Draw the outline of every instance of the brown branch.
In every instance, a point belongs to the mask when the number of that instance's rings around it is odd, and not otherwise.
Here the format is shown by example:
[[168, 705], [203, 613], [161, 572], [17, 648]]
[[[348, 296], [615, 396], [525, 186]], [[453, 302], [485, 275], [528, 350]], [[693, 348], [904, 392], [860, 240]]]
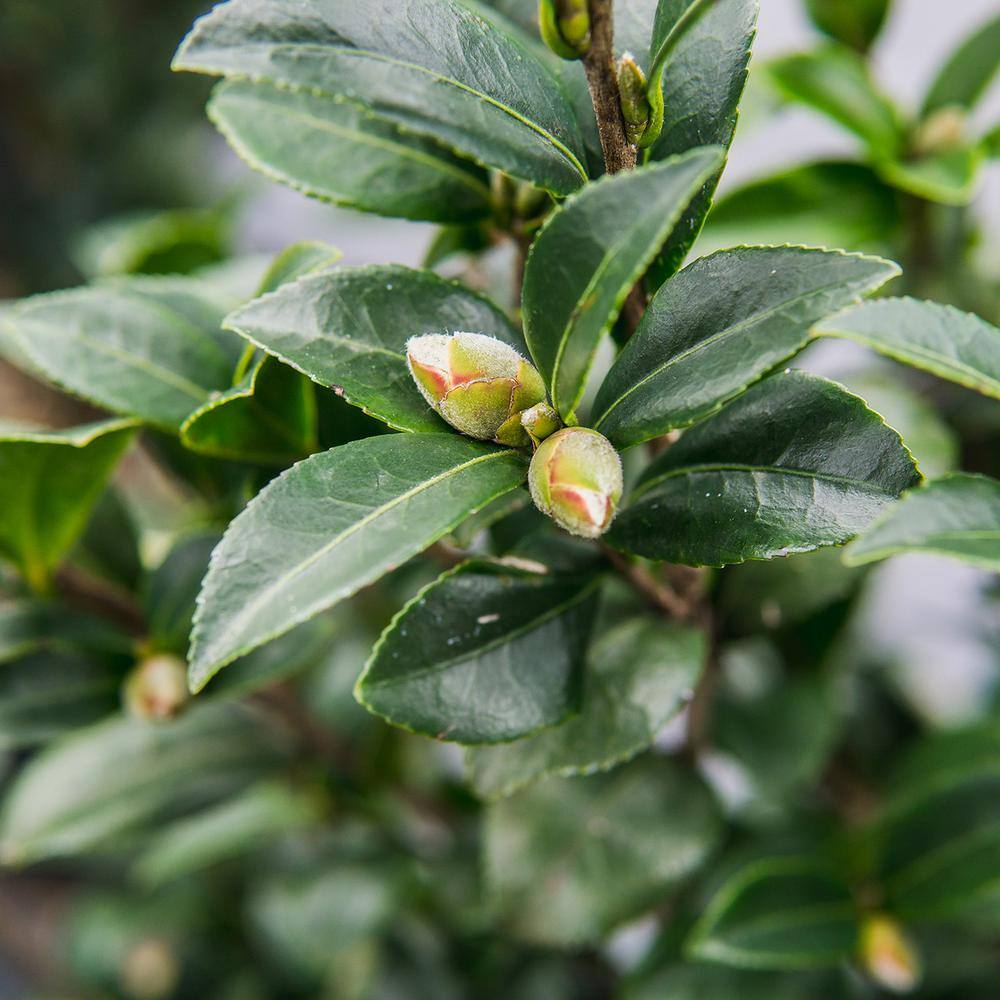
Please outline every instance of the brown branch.
[[138, 605], [125, 593], [70, 564], [66, 564], [57, 571], [54, 582], [56, 592], [67, 602], [80, 609], [88, 611], [115, 622], [131, 635], [140, 636], [145, 635], [146, 627], [143, 615]]
[[603, 545], [603, 550], [608, 559], [630, 586], [653, 606], [671, 617], [680, 621], [689, 620], [693, 614], [692, 606], [668, 586], [655, 579], [648, 571], [641, 566], [632, 562], [609, 546]]
[[637, 148], [627, 140], [621, 108], [620, 97], [614, 58], [613, 35], [612, 0], [590, 0], [591, 42], [589, 50], [583, 58], [583, 64], [595, 114], [607, 171], [610, 175], [636, 166]]

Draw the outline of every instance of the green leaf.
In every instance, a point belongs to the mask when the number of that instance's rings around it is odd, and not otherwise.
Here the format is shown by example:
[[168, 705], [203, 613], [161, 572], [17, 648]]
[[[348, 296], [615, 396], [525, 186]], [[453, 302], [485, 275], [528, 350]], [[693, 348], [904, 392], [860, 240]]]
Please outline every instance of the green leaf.
[[604, 381], [595, 400], [593, 425], [620, 448], [632, 446], [702, 419], [806, 345], [812, 323], [868, 294], [899, 273], [896, 264], [879, 258], [797, 247], [740, 247], [696, 260], [661, 288]]
[[912, 160], [883, 162], [878, 165], [878, 171], [886, 182], [903, 191], [947, 205], [963, 205], [968, 203], [976, 193], [985, 153], [979, 144]]
[[91, 512], [82, 536], [70, 555], [71, 560], [85, 570], [118, 586], [134, 591], [143, 573], [139, 548], [138, 527], [132, 514], [121, 495], [112, 485], [104, 490]]
[[892, 157], [901, 150], [902, 131], [897, 111], [888, 99], [876, 89], [864, 61], [856, 53], [837, 45], [831, 44], [812, 51], [784, 56], [768, 63], [767, 70], [772, 81], [787, 99], [804, 104], [826, 115], [857, 135], [880, 157]]
[[0, 602], [0, 666], [24, 656], [42, 651], [75, 651], [96, 654], [104, 658], [125, 656], [131, 657], [132, 639], [103, 620], [78, 610], [53, 603], [33, 601], [20, 601], [11, 603]]
[[620, 922], [637, 916], [697, 870], [716, 846], [721, 824], [712, 797], [700, 780], [677, 762], [647, 756], [607, 775], [586, 778], [550, 779], [491, 805], [485, 820], [485, 869], [489, 890], [506, 924], [517, 936], [542, 945], [575, 946], [598, 939]]
[[846, 886], [811, 857], [780, 857], [755, 861], [728, 879], [715, 895], [687, 941], [686, 949], [692, 959], [749, 969], [772, 970], [805, 970], [832, 967], [854, 954], [858, 932], [854, 904]]
[[1000, 15], [976, 27], [948, 58], [929, 87], [921, 111], [921, 116], [925, 118], [937, 110], [952, 106], [968, 109], [974, 107], [1000, 69]]
[[224, 308], [209, 297], [205, 286], [193, 278], [131, 278], [92, 287], [40, 295], [24, 301], [10, 317], [14, 333], [28, 360], [57, 385], [113, 412], [137, 417], [164, 429], [176, 431], [190, 412], [208, 401], [213, 392], [228, 388], [241, 345], [237, 338], [219, 328]]
[[174, 721], [157, 724], [126, 718], [114, 718], [81, 731], [47, 748], [22, 770], [8, 793], [0, 817], [0, 856], [6, 863], [23, 864], [50, 857], [69, 856], [105, 847], [116, 837], [165, 818], [178, 809], [213, 801], [248, 783], [283, 757], [284, 750], [253, 715], [235, 706], [198, 706]]
[[561, 721], [579, 702], [584, 657], [596, 606], [595, 593], [599, 576], [541, 573], [489, 560], [471, 560], [446, 573], [422, 590], [398, 613], [378, 641], [356, 687], [356, 697], [367, 709], [408, 730], [464, 744], [493, 743], [514, 739]]
[[582, 394], [598, 343], [614, 322], [629, 291], [643, 273], [691, 198], [722, 161], [722, 151], [709, 146], [646, 168], [608, 177], [588, 186], [550, 216], [532, 246], [526, 263], [522, 299], [526, 339], [535, 363], [549, 387], [552, 401], [565, 419], [571, 419]]
[[618, 626], [592, 644], [588, 655], [580, 714], [558, 726], [506, 746], [471, 749], [466, 756], [467, 772], [475, 792], [488, 799], [507, 795], [528, 783], [553, 774], [572, 775], [608, 769], [636, 755], [651, 744], [665, 724], [687, 704], [701, 671], [705, 655], [705, 637], [698, 630], [653, 619], [635, 618]]
[[453, 529], [464, 517], [524, 482], [524, 457], [452, 434], [386, 435], [350, 443], [310, 457], [268, 484], [228, 528], [214, 555], [201, 591], [189, 658], [191, 688], [198, 692], [221, 667], [358, 591]]
[[883, 25], [889, 10], [890, 0], [806, 0], [806, 8], [813, 23], [821, 32], [861, 53], [869, 49]]
[[739, 187], [717, 200], [695, 247], [695, 252], [702, 256], [716, 250], [743, 244], [794, 244], [818, 247], [847, 247], [853, 249], [875, 249], [887, 246], [900, 221], [898, 195], [880, 180], [871, 167], [856, 163], [831, 161], [804, 165]]
[[178, 820], [153, 836], [135, 865], [135, 875], [147, 886], [156, 886], [268, 845], [284, 834], [310, 826], [319, 816], [318, 802], [280, 782], [272, 780], [253, 785], [235, 796], [190, 816]]
[[463, 331], [489, 334], [525, 352], [522, 338], [501, 311], [489, 301], [428, 271], [418, 271], [393, 264], [338, 269], [329, 273], [303, 278], [244, 306], [226, 318], [226, 325], [253, 343], [398, 430], [439, 431], [446, 426], [424, 401], [408, 370], [405, 359], [405, 343], [411, 335]]
[[175, 56], [173, 68], [243, 78], [360, 104], [406, 130], [427, 136], [474, 159], [563, 195], [586, 181], [580, 132], [562, 89], [551, 74], [522, 42], [454, 0], [366, 0], [365, 4], [339, 3], [306, 8], [279, 0], [229, 0], [198, 20]]
[[685, 965], [672, 965], [625, 991], [623, 1000], [815, 1000], [825, 998], [842, 1000], [842, 985], [837, 977], [831, 973], [793, 974], [770, 973], [694, 963]]
[[902, 490], [919, 482], [919, 473], [897, 434], [860, 400], [829, 381], [801, 372], [788, 372], [760, 382], [720, 412], [688, 432], [644, 471], [625, 510], [618, 515], [605, 539], [617, 548], [650, 558], [696, 565], [720, 565], [787, 554], [843, 543], [866, 527]]
[[[758, 9], [758, 0], [715, 0], [678, 42], [669, 57], [663, 73], [664, 115], [663, 130], [649, 154], [656, 161], [709, 143], [728, 150], [735, 131], [739, 104], [746, 82], [752, 42], [755, 34]], [[654, 269], [660, 282], [678, 270], [705, 220], [721, 171], [721, 163], [687, 207], [669, 236]], [[690, 8], [693, 0], [658, 0], [650, 44], [651, 60], [682, 15]]]
[[1000, 330], [979, 317], [942, 304], [906, 298], [892, 298], [863, 304], [835, 315], [817, 324], [813, 330], [814, 336], [835, 336], [853, 340], [896, 360], [944, 378], [994, 398], [1000, 399]]
[[875, 561], [903, 552], [926, 551], [947, 555], [986, 569], [1000, 572], [1000, 482], [981, 475], [955, 474], [939, 479], [918, 490], [907, 492], [898, 503], [890, 507], [863, 536], [853, 542], [843, 554], [848, 565], [858, 565]]
[[329, 244], [319, 241], [301, 241], [290, 245], [276, 255], [261, 279], [257, 292], [257, 296], [275, 291], [283, 285], [311, 274], [326, 270], [338, 262], [343, 255], [339, 249]]
[[375, 214], [447, 223], [481, 219], [489, 213], [489, 191], [484, 171], [430, 140], [406, 133], [398, 127], [340, 99], [304, 90], [290, 90], [263, 83], [235, 79], [218, 85], [207, 108], [209, 116], [236, 152], [251, 166], [269, 177], [315, 198]]
[[136, 423], [128, 420], [107, 420], [64, 430], [36, 430], [0, 425], [0, 548], [0, 554], [14, 561], [34, 589], [45, 590], [51, 574], [83, 531], [90, 511], [99, 498], [108, 477], [133, 438]]

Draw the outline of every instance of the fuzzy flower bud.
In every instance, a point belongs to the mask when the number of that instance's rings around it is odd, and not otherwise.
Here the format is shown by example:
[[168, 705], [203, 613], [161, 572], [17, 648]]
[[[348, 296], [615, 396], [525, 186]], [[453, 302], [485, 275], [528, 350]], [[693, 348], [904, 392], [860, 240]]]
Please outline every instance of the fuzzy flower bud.
[[631, 53], [624, 53], [618, 62], [617, 72], [622, 113], [625, 125], [626, 136], [631, 144], [637, 144], [642, 139], [650, 120], [651, 107], [647, 94], [647, 79]]
[[411, 374], [425, 399], [451, 426], [472, 437], [517, 447], [529, 445], [529, 435], [521, 423], [521, 412], [545, 401], [545, 384], [533, 366], [506, 343], [482, 334], [458, 332], [452, 335], [432, 334], [411, 338], [407, 343], [407, 359]]
[[522, 426], [535, 446], [555, 432], [563, 425], [556, 410], [546, 402], [541, 402], [521, 413], [520, 418]]
[[623, 489], [623, 477], [620, 457], [609, 441], [602, 434], [590, 429], [575, 427], [560, 430], [545, 439], [536, 450], [529, 467], [528, 482], [532, 498], [536, 506], [570, 533], [588, 538], [597, 538], [607, 530], [615, 514]]
[[186, 664], [176, 656], [161, 654], [151, 656], [138, 664], [125, 679], [123, 690], [123, 698], [127, 711], [134, 717], [153, 720], [167, 719], [177, 715], [189, 699]]
[[922, 973], [920, 959], [915, 947], [900, 924], [892, 918], [883, 914], [873, 914], [866, 918], [861, 928], [860, 945], [860, 961], [867, 974], [880, 986], [894, 993], [908, 993], [918, 986]]
[[540, 0], [538, 15], [541, 38], [551, 50], [564, 59], [571, 60], [579, 59], [589, 51], [591, 40], [591, 30], [588, 0]]

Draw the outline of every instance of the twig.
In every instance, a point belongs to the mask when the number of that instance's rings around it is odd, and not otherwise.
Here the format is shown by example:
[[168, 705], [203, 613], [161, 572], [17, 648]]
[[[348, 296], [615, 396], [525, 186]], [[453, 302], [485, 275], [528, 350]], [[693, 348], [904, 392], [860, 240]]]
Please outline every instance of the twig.
[[60, 596], [75, 606], [116, 622], [133, 636], [145, 635], [146, 626], [140, 607], [126, 594], [70, 564], [65, 564], [57, 573], [54, 581], [56, 590]]
[[652, 605], [669, 616], [680, 621], [689, 620], [693, 614], [693, 609], [690, 604], [678, 595], [668, 586], [655, 579], [649, 572], [639, 565], [632, 562], [611, 547], [606, 545], [602, 547], [609, 561], [629, 584]]
[[614, 60], [613, 35], [612, 0], [590, 0], [591, 38], [590, 48], [582, 60], [596, 119], [607, 172], [613, 174], [636, 166], [637, 150], [627, 139], [622, 115], [619, 90]]

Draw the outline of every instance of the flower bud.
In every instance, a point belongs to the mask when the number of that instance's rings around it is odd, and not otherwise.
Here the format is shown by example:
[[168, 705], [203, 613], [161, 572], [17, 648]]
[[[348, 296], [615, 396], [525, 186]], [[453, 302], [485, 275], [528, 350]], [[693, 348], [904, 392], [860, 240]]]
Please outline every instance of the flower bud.
[[547, 46], [560, 57], [569, 60], [579, 59], [589, 51], [591, 40], [589, 7], [588, 0], [540, 0], [538, 17], [541, 37]]
[[546, 402], [541, 402], [520, 413], [521, 424], [536, 447], [546, 438], [557, 431], [563, 424], [556, 410]]
[[951, 152], [962, 147], [965, 141], [967, 118], [966, 114], [960, 106], [950, 105], [939, 109], [929, 116], [915, 131], [912, 142], [914, 152], [920, 156], [929, 156]]
[[631, 144], [637, 145], [642, 138], [650, 121], [651, 109], [647, 94], [647, 80], [642, 70], [630, 53], [624, 53], [619, 61], [617, 71], [622, 113], [625, 124], [626, 136]]
[[517, 447], [528, 445], [530, 439], [520, 420], [523, 411], [545, 400], [545, 384], [534, 367], [506, 343], [482, 334], [458, 332], [453, 335], [430, 334], [411, 338], [407, 344], [407, 360], [412, 376], [425, 399], [451, 426], [472, 437]]
[[860, 960], [865, 972], [880, 986], [895, 993], [906, 993], [912, 991], [919, 983], [922, 972], [920, 959], [915, 947], [903, 928], [896, 920], [884, 914], [872, 914], [866, 918], [861, 928], [860, 945]]
[[560, 430], [545, 439], [536, 450], [529, 467], [528, 482], [533, 501], [537, 507], [570, 533], [588, 538], [597, 538], [608, 528], [615, 514], [623, 487], [621, 459], [611, 443], [601, 434], [591, 429], [573, 427]]
[[125, 680], [123, 691], [123, 698], [127, 711], [135, 717], [153, 720], [160, 720], [173, 717], [183, 708], [190, 696], [187, 684], [187, 671], [185, 662], [176, 656], [165, 654], [158, 654], [145, 659], [134, 668]]

